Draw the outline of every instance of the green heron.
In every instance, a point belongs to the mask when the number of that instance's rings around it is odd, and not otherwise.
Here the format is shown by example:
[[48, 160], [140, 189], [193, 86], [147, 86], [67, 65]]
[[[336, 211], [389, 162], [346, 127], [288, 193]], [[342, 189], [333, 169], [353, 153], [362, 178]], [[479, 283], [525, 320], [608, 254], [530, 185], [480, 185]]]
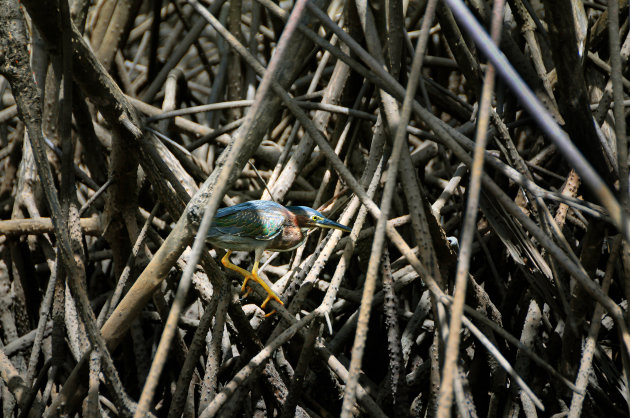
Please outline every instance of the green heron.
[[[290, 251], [302, 245], [306, 239], [308, 230], [316, 227], [337, 229], [348, 232], [352, 231], [348, 227], [330, 220], [317, 211], [308, 207], [300, 206], [292, 206], [286, 207], [272, 201], [254, 200], [218, 210], [207, 235], [207, 241], [216, 247], [223, 248], [228, 250], [221, 262], [227, 268], [237, 272], [244, 276], [241, 293], [247, 288], [247, 282], [252, 279], [263, 287], [268, 295], [261, 305], [263, 309], [271, 299], [275, 300], [279, 303], [284, 304], [268, 285], [258, 276], [257, 272], [260, 259], [264, 250], [275, 251]], [[233, 251], [250, 251], [255, 250], [255, 259], [251, 273], [231, 263], [229, 257]]]

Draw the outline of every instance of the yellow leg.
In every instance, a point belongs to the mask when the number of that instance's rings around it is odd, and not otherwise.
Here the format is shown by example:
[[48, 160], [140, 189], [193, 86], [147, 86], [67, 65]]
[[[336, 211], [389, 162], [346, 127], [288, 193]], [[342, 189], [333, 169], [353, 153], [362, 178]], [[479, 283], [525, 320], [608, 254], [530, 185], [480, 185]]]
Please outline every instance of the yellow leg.
[[246, 270], [231, 263], [229, 258], [232, 253], [232, 250], [228, 250], [225, 255], [221, 260], [221, 263], [227, 268], [231, 270], [235, 271], [239, 273], [247, 279], [245, 279], [245, 284], [248, 279], [247, 278], [247, 277], [251, 275], [251, 273]]
[[[241, 288], [241, 292], [245, 291], [245, 289], [248, 289], [247, 282], [251, 279], [261, 285], [268, 295], [261, 305], [261, 308], [265, 308], [268, 302], [272, 299], [283, 305], [283, 303], [275, 293], [257, 274], [259, 260], [256, 259], [251, 273], [246, 270], [231, 263], [229, 259], [232, 251], [228, 250], [224, 257], [222, 258], [221, 263], [227, 268], [243, 275], [244, 279], [243, 284]], [[273, 314], [272, 312], [266, 316]], [[249, 294], [249, 289], [247, 295]]]
[[[251, 275], [249, 278], [254, 280], [264, 288], [268, 295], [261, 305], [261, 308], [265, 308], [268, 302], [273, 299], [283, 306], [283, 302], [280, 299], [270, 287], [258, 276], [257, 272], [259, 263], [259, 259], [256, 259], [252, 270]], [[269, 314], [270, 316], [273, 312]]]

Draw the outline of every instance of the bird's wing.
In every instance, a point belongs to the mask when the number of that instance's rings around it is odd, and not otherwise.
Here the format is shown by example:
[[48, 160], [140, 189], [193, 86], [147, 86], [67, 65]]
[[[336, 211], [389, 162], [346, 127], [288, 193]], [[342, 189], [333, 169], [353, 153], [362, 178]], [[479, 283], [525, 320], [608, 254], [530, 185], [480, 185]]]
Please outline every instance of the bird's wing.
[[236, 210], [231, 207], [220, 210], [214, 219], [209, 232], [209, 237], [224, 235], [228, 235], [251, 238], [259, 240], [270, 240], [276, 237], [281, 231], [284, 220], [284, 216], [280, 211], [269, 208], [241, 207]]

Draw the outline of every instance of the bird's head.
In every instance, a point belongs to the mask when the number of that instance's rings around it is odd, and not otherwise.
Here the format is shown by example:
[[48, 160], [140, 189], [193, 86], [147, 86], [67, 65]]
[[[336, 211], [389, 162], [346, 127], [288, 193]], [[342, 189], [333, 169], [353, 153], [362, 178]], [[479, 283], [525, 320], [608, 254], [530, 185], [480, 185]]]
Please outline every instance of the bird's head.
[[286, 208], [295, 215], [299, 227], [303, 229], [308, 229], [317, 227], [324, 228], [338, 229], [347, 232], [351, 232], [351, 229], [346, 226], [328, 219], [321, 213], [311, 208], [303, 206], [291, 206]]

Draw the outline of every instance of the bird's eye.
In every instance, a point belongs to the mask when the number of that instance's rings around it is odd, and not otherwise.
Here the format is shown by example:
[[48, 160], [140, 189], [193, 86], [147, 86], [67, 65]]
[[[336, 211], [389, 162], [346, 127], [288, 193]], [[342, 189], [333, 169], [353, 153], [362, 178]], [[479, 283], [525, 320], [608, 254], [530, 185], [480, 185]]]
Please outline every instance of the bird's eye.
[[323, 219], [322, 217], [315, 215], [313, 215], [312, 218], [312, 220], [317, 221], [322, 221]]

